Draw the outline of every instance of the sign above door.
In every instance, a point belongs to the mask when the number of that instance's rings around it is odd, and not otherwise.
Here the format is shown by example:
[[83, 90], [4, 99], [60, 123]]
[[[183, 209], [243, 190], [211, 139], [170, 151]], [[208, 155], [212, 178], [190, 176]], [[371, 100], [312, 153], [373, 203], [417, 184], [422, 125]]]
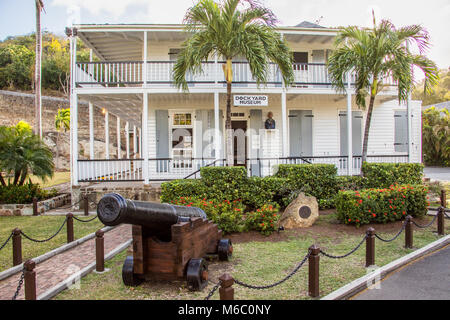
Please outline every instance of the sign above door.
[[268, 96], [266, 95], [234, 95], [234, 106], [268, 106]]

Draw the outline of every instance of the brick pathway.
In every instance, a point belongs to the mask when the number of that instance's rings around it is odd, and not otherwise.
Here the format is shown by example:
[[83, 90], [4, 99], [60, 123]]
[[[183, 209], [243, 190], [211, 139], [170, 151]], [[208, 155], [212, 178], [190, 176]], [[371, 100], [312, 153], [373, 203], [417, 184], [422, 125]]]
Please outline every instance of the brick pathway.
[[[37, 265], [35, 269], [36, 273], [37, 291], [37, 297], [49, 289], [71, 276], [74, 272], [87, 266], [95, 261], [95, 238], [87, 241], [69, 250], [55, 256]], [[131, 238], [131, 225], [122, 225], [104, 234], [105, 244], [105, 255], [127, 240]], [[0, 281], [0, 300], [11, 300], [16, 290], [21, 273], [18, 273]], [[24, 300], [24, 290], [23, 286], [17, 300]]]

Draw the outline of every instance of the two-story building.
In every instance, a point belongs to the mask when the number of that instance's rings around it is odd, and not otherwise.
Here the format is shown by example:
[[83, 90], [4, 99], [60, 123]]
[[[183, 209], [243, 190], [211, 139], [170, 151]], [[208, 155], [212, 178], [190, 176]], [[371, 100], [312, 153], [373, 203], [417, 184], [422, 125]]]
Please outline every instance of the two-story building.
[[[188, 75], [189, 92], [182, 92], [173, 85], [172, 70], [182, 43], [190, 35], [183, 31], [183, 25], [109, 25], [77, 25], [67, 30], [71, 40], [72, 62], [71, 66], [72, 92], [71, 132], [72, 142], [72, 185], [88, 182], [111, 181], [140, 181], [144, 183], [178, 178], [199, 177], [195, 172], [203, 165], [224, 165], [226, 89], [220, 56], [203, 63], [203, 73], [199, 75]], [[338, 93], [332, 88], [325, 63], [332, 50], [338, 30], [304, 22], [294, 27], [279, 27], [278, 31], [287, 41], [293, 53], [295, 82], [291, 87], [285, 88], [276, 65], [271, 65], [270, 76], [266, 86], [257, 87], [245, 60], [233, 62], [233, 89], [232, 126], [236, 131], [236, 140], [244, 143], [234, 143], [234, 154], [240, 159], [237, 164], [247, 166], [249, 175], [263, 176], [273, 174], [278, 163], [330, 163], [336, 165], [340, 175], [360, 174], [362, 143], [366, 112], [356, 106], [351, 74], [346, 95]], [[421, 162], [421, 101], [410, 101], [403, 106], [398, 103], [395, 83], [386, 81], [389, 85], [377, 97], [370, 130], [368, 154], [370, 162]], [[105, 150], [106, 159], [95, 159], [92, 112], [94, 107], [104, 108], [105, 116], [105, 148], [109, 149], [108, 114], [114, 114], [119, 118], [117, 127], [126, 126], [126, 146], [117, 141], [119, 152], [116, 156]], [[78, 140], [78, 118], [90, 116], [91, 136], [90, 159], [80, 159]], [[82, 41], [100, 61], [76, 62], [77, 41]], [[77, 106], [79, 99], [90, 102], [90, 115], [78, 114]], [[275, 129], [265, 129], [264, 123], [269, 112], [273, 114]]]

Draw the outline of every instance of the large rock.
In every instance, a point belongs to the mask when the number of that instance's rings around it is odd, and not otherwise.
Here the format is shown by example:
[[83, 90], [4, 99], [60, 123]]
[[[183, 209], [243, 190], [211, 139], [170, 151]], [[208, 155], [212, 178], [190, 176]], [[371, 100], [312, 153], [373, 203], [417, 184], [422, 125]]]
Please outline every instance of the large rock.
[[316, 198], [311, 196], [306, 196], [303, 192], [286, 208], [280, 219], [279, 226], [286, 229], [305, 228], [312, 226], [319, 216], [319, 212], [318, 205]]

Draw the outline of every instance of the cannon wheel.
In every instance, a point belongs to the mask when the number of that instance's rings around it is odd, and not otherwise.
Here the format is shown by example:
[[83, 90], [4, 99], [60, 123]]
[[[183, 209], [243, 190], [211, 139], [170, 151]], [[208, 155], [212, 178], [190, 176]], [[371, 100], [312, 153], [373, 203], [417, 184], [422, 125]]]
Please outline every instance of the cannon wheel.
[[231, 240], [227, 239], [220, 239], [218, 243], [218, 256], [220, 261], [229, 261], [230, 257], [231, 258], [233, 250], [233, 248]]
[[137, 286], [143, 281], [137, 277], [134, 273], [133, 266], [133, 257], [131, 256], [127, 256], [124, 262], [122, 270], [122, 277], [123, 281], [126, 286], [133, 286], [131, 287]]
[[194, 258], [189, 260], [187, 267], [186, 275], [188, 287], [189, 291], [200, 291], [205, 288], [208, 282], [208, 268], [205, 260], [201, 258], [197, 259]]

